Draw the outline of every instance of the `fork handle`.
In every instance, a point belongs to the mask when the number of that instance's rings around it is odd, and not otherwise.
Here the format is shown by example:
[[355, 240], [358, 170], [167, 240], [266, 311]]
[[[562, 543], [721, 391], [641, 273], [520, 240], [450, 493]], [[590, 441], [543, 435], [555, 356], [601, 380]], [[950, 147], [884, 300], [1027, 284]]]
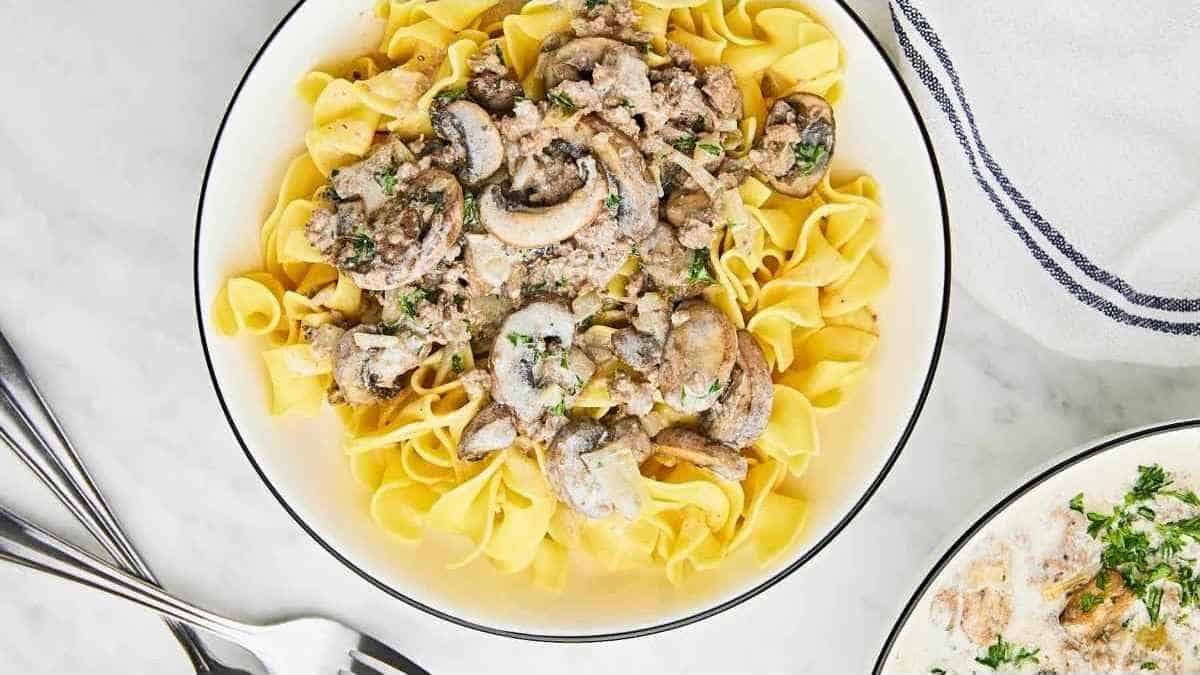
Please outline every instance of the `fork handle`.
[[111, 566], [40, 528], [0, 505], [0, 559], [4, 560], [84, 585], [133, 602], [158, 613], [212, 633], [243, 646], [248, 646], [260, 628], [225, 618], [197, 607], [172, 596], [145, 580]]
[[[58, 421], [35, 386], [24, 365], [4, 335], [0, 334], [0, 438], [42, 481], [119, 564], [147, 580], [158, 583], [152, 572], [136, 550], [87, 471]], [[184, 626], [168, 622], [168, 626], [198, 671], [209, 672], [210, 657], [193, 633]]]

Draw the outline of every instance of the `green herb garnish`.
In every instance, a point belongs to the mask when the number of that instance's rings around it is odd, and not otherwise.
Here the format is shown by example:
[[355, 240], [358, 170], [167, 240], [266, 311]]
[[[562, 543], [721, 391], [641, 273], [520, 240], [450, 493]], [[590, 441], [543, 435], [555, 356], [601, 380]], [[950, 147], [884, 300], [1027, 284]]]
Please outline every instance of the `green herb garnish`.
[[669, 144], [679, 151], [686, 154], [691, 154], [695, 149], [697, 145], [698, 139], [695, 135], [687, 134], [668, 142]]
[[415, 317], [417, 313], [417, 305], [423, 300], [427, 299], [431, 293], [425, 289], [419, 287], [409, 292], [402, 294], [398, 300], [399, 307], [404, 314], [410, 317]]
[[374, 258], [376, 251], [376, 246], [374, 241], [371, 236], [364, 232], [359, 232], [347, 238], [354, 251], [351, 257], [345, 259], [345, 264], [351, 267], [357, 266], [363, 263], [368, 262]]
[[1080, 598], [1080, 608], [1083, 613], [1089, 613], [1092, 611], [1103, 602], [1103, 597], [1089, 592], [1084, 592]]
[[1176, 583], [1180, 589], [1180, 606], [1185, 607], [1200, 605], [1200, 578], [1193, 567], [1195, 561], [1181, 558], [1179, 554], [1189, 539], [1200, 544], [1200, 516], [1168, 522], [1157, 522], [1157, 512], [1144, 503], [1160, 497], [1170, 497], [1191, 505], [1195, 502], [1200, 503], [1194, 492], [1171, 488], [1174, 479], [1158, 465], [1138, 466], [1138, 477], [1122, 500], [1108, 513], [1085, 510], [1082, 494], [1071, 499], [1069, 507], [1087, 518], [1089, 535], [1103, 543], [1098, 581], [1106, 580], [1109, 571], [1118, 572], [1131, 592], [1142, 601], [1152, 624], [1160, 623], [1165, 583]]
[[614, 212], [618, 211], [623, 201], [621, 195], [616, 193], [609, 193], [604, 202], [607, 209]]
[[1011, 665], [1018, 669], [1027, 664], [1035, 664], [1039, 663], [1037, 656], [1041, 648], [1031, 650], [1025, 647], [1019, 647], [1004, 640], [1002, 636], [998, 636], [995, 644], [989, 646], [985, 655], [981, 657], [976, 657], [975, 661], [993, 670], [997, 670], [1004, 665]]
[[392, 197], [395, 193], [398, 181], [397, 174], [397, 167], [392, 166], [381, 170], [374, 174], [374, 178], [376, 182], [382, 189], [385, 195]]
[[549, 92], [547, 98], [551, 104], [560, 108], [567, 114], [572, 114], [577, 110], [577, 106], [567, 93], [559, 92]]
[[461, 374], [465, 369], [464, 358], [459, 354], [453, 354], [451, 358], [451, 368], [454, 373]]
[[567, 407], [565, 399], [560, 398], [559, 402], [554, 406], [550, 410], [553, 414], [561, 416], [566, 416], [567, 411]]
[[600, 6], [608, 4], [608, 0], [585, 0], [585, 6], [586, 10], [590, 11]]
[[828, 152], [823, 145], [808, 143], [797, 143], [792, 145], [795, 156], [795, 169], [804, 175], [808, 175], [812, 173]]
[[494, 44], [494, 50], [496, 55], [499, 60], [501, 65], [507, 65], [504, 56], [503, 51], [499, 43]]
[[688, 270], [687, 281], [692, 284], [700, 283], [698, 284], [711, 285], [715, 281], [708, 269], [707, 265], [709, 249], [695, 249], [692, 253], [692, 258], [689, 264]]
[[700, 143], [695, 146], [713, 156], [720, 156], [722, 153], [722, 148], [717, 145], [709, 143]]
[[466, 96], [467, 92], [466, 87], [455, 87], [441, 90], [435, 97], [435, 101], [443, 105], [455, 101], [462, 99]]
[[1158, 671], [1158, 667], [1157, 662], [1147, 661], [1140, 664], [1140, 670], [1147, 671]]
[[505, 335], [512, 345], [517, 346], [528, 346], [533, 344], [534, 340], [530, 335], [512, 332]]

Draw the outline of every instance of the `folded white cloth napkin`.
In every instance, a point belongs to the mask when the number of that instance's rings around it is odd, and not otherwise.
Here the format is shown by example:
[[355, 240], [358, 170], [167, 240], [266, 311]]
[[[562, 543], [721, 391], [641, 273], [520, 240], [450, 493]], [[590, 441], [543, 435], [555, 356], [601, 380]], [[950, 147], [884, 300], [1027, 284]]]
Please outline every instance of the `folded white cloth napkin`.
[[1027, 0], [981, 3], [952, 0], [890, 0], [890, 36], [881, 30], [882, 13], [866, 11], [917, 101], [936, 148], [948, 196], [954, 248], [953, 275], [979, 302], [1049, 347], [1080, 358], [1176, 365], [1200, 365], [1200, 2], [1189, 0], [1130, 3], [1054, 2]]

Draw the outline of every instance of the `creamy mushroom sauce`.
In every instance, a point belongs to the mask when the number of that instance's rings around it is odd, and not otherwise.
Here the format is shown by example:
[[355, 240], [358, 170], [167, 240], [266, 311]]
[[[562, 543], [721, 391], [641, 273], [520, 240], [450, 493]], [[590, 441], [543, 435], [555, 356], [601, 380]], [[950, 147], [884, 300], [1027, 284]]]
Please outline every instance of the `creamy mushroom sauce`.
[[[1102, 485], [1082, 485], [1081, 499], [1057, 490], [961, 551], [913, 610], [883, 671], [891, 673], [983, 673], [995, 671], [1041, 673], [1200, 673], [1200, 614], [1193, 600], [1184, 602], [1180, 585], [1170, 580], [1150, 583], [1149, 602], [1133, 593], [1125, 579], [1137, 580], [1145, 575], [1126, 566], [1124, 573], [1102, 567], [1108, 545], [1101, 529], [1089, 535], [1090, 514], [1109, 515], [1121, 504], [1131, 515], [1131, 533], [1150, 532], [1149, 550], [1162, 546], [1156, 528], [1165, 523], [1189, 522], [1192, 531], [1200, 534], [1200, 499], [1189, 505], [1200, 485], [1194, 474], [1175, 469], [1164, 474], [1171, 481], [1148, 500], [1131, 497], [1145, 470], [1159, 466], [1141, 468], [1137, 476], [1123, 475]], [[1182, 547], [1168, 562], [1178, 569], [1195, 570], [1200, 548], [1195, 536], [1182, 536]], [[1163, 589], [1156, 623], [1147, 604], [1154, 605], [1155, 587]], [[1156, 567], [1161, 557], [1151, 551], [1146, 567]], [[1137, 543], [1121, 545], [1137, 551]]]
[[[709, 247], [727, 222], [750, 223], [736, 189], [749, 174], [794, 197], [809, 194], [827, 172], [835, 141], [830, 104], [815, 95], [796, 95], [776, 102], [757, 146], [740, 160], [727, 154], [741, 142], [742, 97], [731, 70], [725, 65], [697, 67], [687, 49], [672, 44], [667, 65], [649, 68], [642, 49], [650, 37], [636, 30], [628, 2], [614, 1], [607, 12], [580, 14], [569, 31], [546, 39], [536, 69], [546, 96], [529, 100], [493, 43], [485, 43], [470, 63], [471, 78], [464, 89], [441, 94], [430, 115], [436, 136], [407, 141], [381, 134], [364, 160], [337, 170], [307, 228], [308, 239], [323, 257], [368, 292], [368, 307], [358, 323], [342, 321], [312, 329], [306, 337], [318, 356], [334, 359], [334, 401], [365, 405], [398, 395], [410, 371], [438, 346], [473, 350], [485, 370], [471, 384], [490, 389], [491, 401], [464, 430], [459, 458], [474, 462], [511, 445], [518, 434], [547, 445], [547, 478], [561, 501], [587, 517], [636, 516], [638, 465], [658, 451], [704, 466], [732, 481], [745, 478], [748, 460], [741, 453], [761, 435], [771, 411], [773, 392], [769, 368], [757, 343], [700, 296], [713, 279]], [[600, 421], [569, 419], [569, 409], [595, 371], [619, 361], [610, 392], [620, 407]], [[671, 420], [653, 410], [656, 401], [699, 421], [697, 430], [670, 428]], [[624, 269], [625, 280], [617, 292], [609, 284]]]

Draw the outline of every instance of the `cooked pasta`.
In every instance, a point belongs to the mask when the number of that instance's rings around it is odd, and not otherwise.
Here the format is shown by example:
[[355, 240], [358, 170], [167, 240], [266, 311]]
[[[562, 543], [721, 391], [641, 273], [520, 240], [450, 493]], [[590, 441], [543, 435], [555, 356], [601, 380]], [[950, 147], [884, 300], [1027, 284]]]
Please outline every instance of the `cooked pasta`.
[[[743, 547], [764, 567], [792, 549], [803, 533], [808, 506], [787, 481], [802, 474], [820, 451], [819, 416], [839, 407], [867, 370], [880, 332], [871, 306], [888, 283], [887, 269], [876, 247], [881, 221], [878, 188], [869, 177], [833, 182], [826, 173], [805, 198], [782, 193], [771, 179], [748, 177], [718, 204], [723, 223], [713, 231], [706, 259], [692, 264], [712, 275], [701, 296], [760, 346], [775, 389], [765, 428], [745, 453], [748, 470], [736, 481], [684, 458], [658, 452], [641, 464], [635, 513], [588, 518], [563, 504], [547, 481], [547, 442], [523, 436], [478, 462], [461, 459], [463, 432], [493, 397], [471, 374], [479, 373], [472, 349], [446, 345], [425, 355], [391, 398], [363, 405], [336, 404], [346, 430], [344, 447], [354, 477], [371, 492], [370, 515], [381, 527], [402, 540], [416, 542], [430, 529], [462, 536], [473, 544], [467, 556], [444, 563], [458, 567], [483, 558], [503, 573], [526, 572], [539, 587], [563, 589], [570, 555], [588, 555], [611, 571], [655, 565], [674, 585], [717, 565]], [[316, 329], [362, 316], [369, 306], [356, 277], [334, 265], [306, 232], [339, 170], [365, 158], [385, 132], [412, 140], [435, 134], [430, 110], [461, 95], [471, 77], [470, 61], [481, 50], [493, 51], [533, 100], [548, 95], [537, 66], [545, 41], [572, 29], [573, 13], [557, 2], [496, 0], [382, 0], [376, 8], [385, 36], [376, 51], [337, 68], [309, 73], [298, 82], [298, 94], [312, 105], [312, 124], [303, 141], [307, 151], [291, 162], [261, 233], [262, 269], [230, 278], [215, 298], [214, 323], [223, 334], [262, 336], [273, 414], [317, 414], [334, 380], [331, 356], [309, 342]], [[681, 45], [699, 67], [724, 64], [733, 71], [742, 111], [725, 146], [711, 151], [745, 159], [772, 121], [768, 100], [810, 93], [835, 102], [843, 85], [844, 57], [840, 44], [825, 26], [793, 0], [633, 0], [645, 61], [653, 67], [671, 63]], [[570, 416], [600, 421], [623, 404], [612, 392], [628, 371], [614, 361], [595, 369], [568, 407]], [[636, 248], [606, 284], [606, 295], [615, 305], [637, 303], [642, 264]], [[606, 305], [594, 314], [582, 340], [608, 344], [630, 316]], [[699, 416], [676, 410], [656, 394], [649, 416], [665, 426], [693, 427]], [[677, 153], [680, 167], [693, 165], [685, 153]]]

